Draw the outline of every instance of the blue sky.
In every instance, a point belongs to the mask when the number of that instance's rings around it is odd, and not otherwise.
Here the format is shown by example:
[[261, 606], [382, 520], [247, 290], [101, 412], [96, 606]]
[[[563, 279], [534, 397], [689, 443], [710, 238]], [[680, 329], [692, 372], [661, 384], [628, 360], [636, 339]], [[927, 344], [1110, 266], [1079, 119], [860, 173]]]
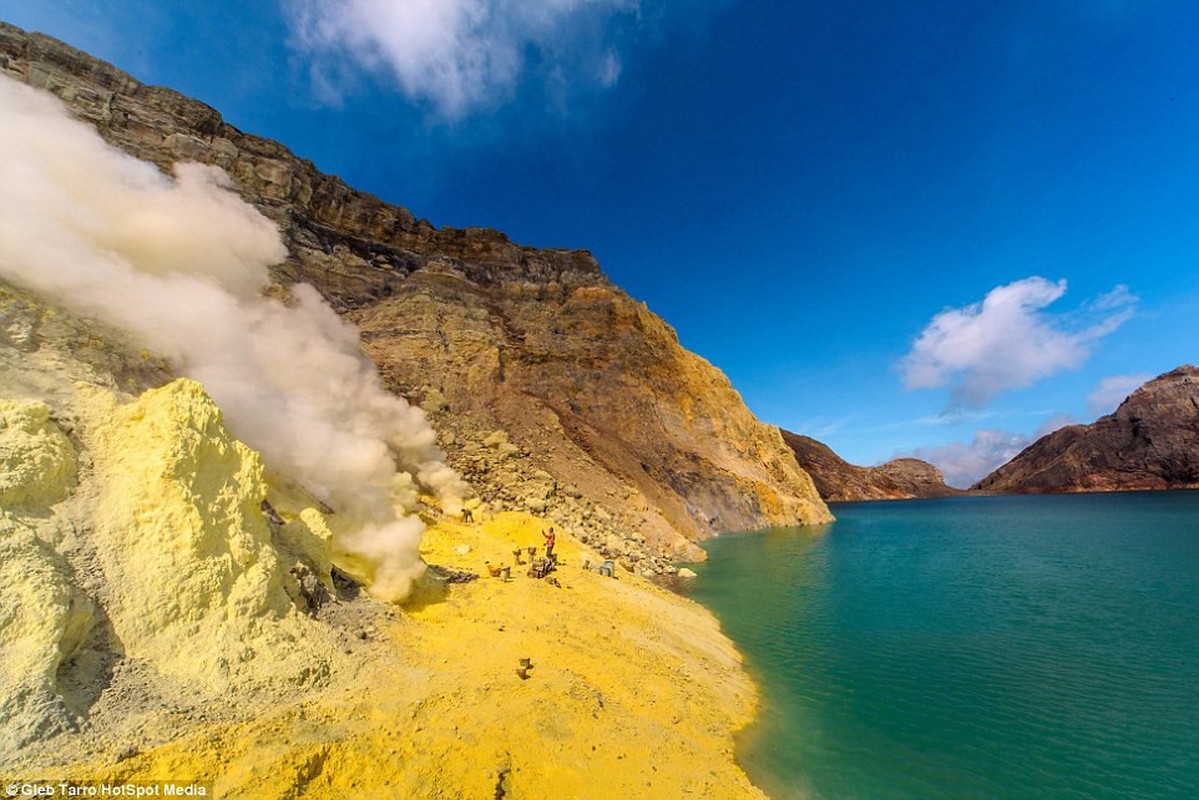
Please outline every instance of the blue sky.
[[318, 166], [440, 225], [497, 227], [526, 245], [590, 248], [615, 282], [675, 326], [683, 343], [723, 369], [762, 419], [822, 439], [850, 461], [867, 465], [910, 452], [930, 458], [960, 483], [974, 477], [1045, 429], [1107, 412], [1134, 383], [1199, 357], [1199, 5], [1190, 0], [1062, 0], [862, 2], [735, 2], [731, 0], [278, 0], [149, 4], [127, 0], [0, 0], [0, 19], [58, 37], [115, 63], [146, 82], [164, 84], [210, 103], [239, 128], [279, 140]]

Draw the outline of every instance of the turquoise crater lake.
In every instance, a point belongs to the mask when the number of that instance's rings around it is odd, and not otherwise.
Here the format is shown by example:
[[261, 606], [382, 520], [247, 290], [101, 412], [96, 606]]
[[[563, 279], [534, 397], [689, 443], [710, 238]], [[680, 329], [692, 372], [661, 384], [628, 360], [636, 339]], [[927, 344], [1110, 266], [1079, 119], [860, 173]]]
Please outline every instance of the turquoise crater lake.
[[815, 531], [797, 528], [727, 536], [713, 540], [690, 595], [713, 610], [743, 653], [764, 697], [758, 721], [740, 742], [739, 758], [753, 779], [776, 798], [865, 799], [1199, 798], [1199, 492], [1024, 497], [991, 497], [835, 505], [838, 522]]

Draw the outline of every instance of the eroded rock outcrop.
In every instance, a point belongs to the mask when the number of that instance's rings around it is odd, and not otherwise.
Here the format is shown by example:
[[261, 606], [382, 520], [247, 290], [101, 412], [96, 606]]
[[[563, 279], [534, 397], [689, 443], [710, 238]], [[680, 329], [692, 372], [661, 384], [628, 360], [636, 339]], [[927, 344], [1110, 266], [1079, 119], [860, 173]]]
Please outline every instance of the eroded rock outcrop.
[[4, 587], [5, 602], [0, 603], [0, 730], [0, 756], [36, 739], [68, 728], [72, 721], [58, 672], [79, 647], [94, 624], [95, 607], [88, 597], [71, 584], [69, 568], [63, 558], [36, 534], [41, 519], [49, 515], [51, 507], [68, 496], [74, 488], [77, 465], [76, 452], [61, 428], [49, 418], [50, 408], [38, 400], [13, 400], [0, 397], [0, 586]]
[[[195, 381], [175, 380], [132, 401], [72, 354], [84, 338], [109, 334], [108, 362], [136, 363], [142, 357], [112, 334], [58, 312], [39, 308], [27, 297], [0, 285], [0, 322], [21, 333], [19, 352], [10, 337], [0, 338], [0, 587], [0, 764], [9, 765], [47, 741], [79, 730], [87, 722], [102, 721], [102, 741], [128, 736], [150, 710], [172, 718], [170, 724], [187, 727], [183, 718], [235, 690], [257, 703], [275, 692], [317, 687], [337, 661], [332, 633], [301, 616], [294, 600], [294, 579], [259, 505], [269, 493], [260, 457], [227, 434], [219, 411]], [[302, 550], [317, 551], [328, 543], [312, 535]], [[307, 559], [306, 568], [321, 570], [320, 559]], [[284, 496], [290, 518], [299, 510]]]
[[[290, 255], [272, 274], [278, 286], [307, 281], [363, 331], [364, 346], [392, 390], [425, 405], [441, 433], [453, 466], [498, 506], [546, 514], [607, 553], [642, 571], [668, 571], [670, 559], [703, 557], [693, 543], [717, 531], [827, 521], [830, 513], [777, 431], [754, 418], [720, 371], [680, 346], [670, 326], [609, 282], [588, 252], [522, 248], [494, 230], [438, 228], [322, 173], [275, 142], [247, 135], [226, 124], [215, 110], [168, 89], [143, 85], [128, 75], [55, 40], [0, 24], [0, 70], [57, 95], [113, 145], [166, 169], [181, 159], [214, 164], [228, 171], [238, 192], [279, 226]], [[506, 434], [508, 449], [483, 443], [496, 430]]]
[[1185, 365], [1145, 383], [1120, 404], [1116, 411], [1088, 425], [1069, 425], [1039, 439], [1006, 464], [977, 483], [972, 489], [1001, 493], [1042, 493], [1199, 488], [1199, 367]]
[[870, 472], [889, 479], [896, 483], [905, 494], [905, 499], [948, 497], [965, 493], [965, 490], [949, 486], [945, 482], [943, 473], [934, 465], [924, 460], [910, 457], [893, 459], [878, 466], [867, 468]]
[[947, 497], [962, 494], [963, 490], [947, 486], [940, 471], [933, 464], [914, 458], [897, 458], [875, 467], [861, 467], [846, 462], [826, 445], [810, 437], [792, 433], [784, 430], [781, 435], [792, 450], [801, 466], [810, 474], [821, 496], [828, 502], [854, 502], [858, 501]]

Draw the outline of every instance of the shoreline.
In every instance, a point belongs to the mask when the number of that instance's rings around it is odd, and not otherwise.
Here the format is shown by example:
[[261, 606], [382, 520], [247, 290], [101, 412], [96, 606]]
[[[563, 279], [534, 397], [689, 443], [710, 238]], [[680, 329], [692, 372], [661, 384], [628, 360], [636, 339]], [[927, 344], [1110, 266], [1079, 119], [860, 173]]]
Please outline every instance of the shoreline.
[[926, 502], [973, 500], [978, 499], [1099, 496], [1138, 495], [1154, 495], [1193, 492], [1199, 492], [1199, 486], [1174, 486], [1158, 488], [1127, 488], [1102, 490], [1088, 489], [1065, 491], [1017, 492], [971, 491], [956, 495], [943, 497], [870, 499], [846, 501], [828, 501], [829, 509], [844, 506], [902, 504]]

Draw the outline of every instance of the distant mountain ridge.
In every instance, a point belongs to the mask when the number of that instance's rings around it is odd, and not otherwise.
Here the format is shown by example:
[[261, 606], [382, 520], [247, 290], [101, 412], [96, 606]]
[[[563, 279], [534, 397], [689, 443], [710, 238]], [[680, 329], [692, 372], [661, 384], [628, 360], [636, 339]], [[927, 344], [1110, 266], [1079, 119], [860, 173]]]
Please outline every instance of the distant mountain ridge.
[[795, 454], [798, 462], [812, 477], [821, 496], [828, 502], [849, 502], [875, 500], [930, 498], [956, 496], [966, 492], [946, 485], [942, 473], [933, 464], [914, 458], [897, 458], [875, 467], [862, 467], [851, 464], [840, 457], [828, 446], [810, 437], [782, 430], [783, 439]]
[[1088, 425], [1070, 425], [1042, 437], [1011, 460], [974, 485], [971, 490], [999, 493], [1051, 493], [1199, 488], [1199, 368], [1185, 364], [1142, 385], [1113, 412]]

